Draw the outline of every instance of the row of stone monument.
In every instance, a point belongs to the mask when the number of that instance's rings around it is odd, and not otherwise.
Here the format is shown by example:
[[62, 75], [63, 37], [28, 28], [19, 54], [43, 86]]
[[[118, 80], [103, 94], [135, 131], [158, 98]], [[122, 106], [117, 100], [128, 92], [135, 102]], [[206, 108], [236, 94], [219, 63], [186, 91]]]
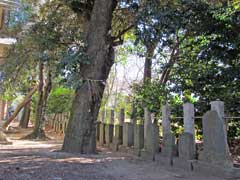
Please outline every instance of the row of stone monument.
[[[201, 161], [225, 167], [232, 167], [233, 165], [230, 156], [227, 140], [227, 135], [226, 124], [224, 114], [224, 103], [220, 101], [211, 102], [211, 110], [204, 114], [202, 118], [203, 136], [203, 150], [198, 155], [195, 140], [195, 122], [194, 105], [189, 103], [183, 104], [184, 132], [180, 135], [177, 141], [171, 130], [171, 122], [170, 118], [171, 112], [169, 105], [164, 105], [162, 108], [162, 120], [161, 124], [162, 132], [162, 144], [160, 145], [159, 129], [160, 129], [158, 122], [149, 112], [145, 107], [144, 112], [144, 123], [131, 122], [125, 122], [125, 112], [122, 108], [118, 118], [114, 118], [114, 111], [111, 109], [110, 117], [110, 121], [106, 119], [104, 114], [102, 114], [102, 119], [97, 124], [97, 138], [99, 145], [102, 145], [110, 147], [117, 151], [123, 149], [132, 149], [139, 156], [147, 155], [154, 160], [157, 154], [169, 158], [170, 164], [174, 157], [178, 156], [180, 159], [189, 160], [199, 159]], [[117, 119], [117, 122], [113, 122]]]
[[[191, 171], [196, 171], [207, 173], [221, 177], [231, 178], [235, 179], [240, 178], [240, 169], [234, 167], [230, 155], [227, 139], [227, 122], [224, 116], [224, 103], [220, 101], [213, 101], [211, 104], [211, 110], [205, 113], [202, 118], [203, 136], [203, 150], [199, 152], [197, 149], [195, 137], [195, 118], [194, 105], [189, 103], [183, 104], [183, 114], [184, 130], [177, 140], [171, 130], [171, 110], [168, 104], [162, 107], [161, 127], [157, 119], [145, 108], [144, 111], [144, 121], [136, 121], [125, 119], [125, 110], [121, 108], [118, 118], [113, 109], [110, 112], [110, 118], [106, 118], [106, 112], [101, 113], [101, 119], [97, 121], [96, 131], [96, 137], [99, 145], [105, 146], [117, 151], [123, 151], [132, 152], [141, 157], [158, 161], [161, 165], [165, 164], [166, 165], [177, 166], [181, 168], [186, 168]], [[49, 118], [53, 129], [57, 133], [63, 134], [67, 126], [69, 117], [69, 113], [57, 114]], [[160, 128], [162, 137], [161, 144], [160, 143]]]

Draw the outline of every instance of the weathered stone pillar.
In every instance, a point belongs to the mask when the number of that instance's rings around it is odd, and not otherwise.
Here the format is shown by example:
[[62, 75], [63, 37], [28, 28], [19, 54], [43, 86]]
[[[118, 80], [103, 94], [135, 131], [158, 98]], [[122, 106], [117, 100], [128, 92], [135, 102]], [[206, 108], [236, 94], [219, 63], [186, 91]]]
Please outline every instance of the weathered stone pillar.
[[144, 147], [147, 152], [150, 153], [151, 156], [154, 161], [155, 158], [155, 153], [159, 151], [159, 128], [156, 120], [154, 116], [150, 114], [149, 110], [146, 108], [144, 108], [145, 126], [145, 131], [146, 133], [144, 141]]
[[224, 124], [227, 130], [227, 126], [228, 122], [226, 118], [225, 120], [224, 106], [224, 102], [219, 100], [215, 100], [217, 101], [213, 101], [209, 104], [211, 104], [211, 108], [212, 112], [214, 110], [218, 112], [219, 116], [224, 123]]
[[179, 157], [185, 159], [194, 159], [196, 153], [195, 134], [195, 124], [194, 109], [194, 105], [190, 103], [186, 103], [183, 105], [184, 119], [184, 132], [179, 138], [178, 151], [179, 149]]
[[163, 142], [161, 152], [164, 156], [172, 158], [175, 154], [176, 150], [176, 137], [172, 134], [174, 133], [167, 133], [169, 134], [165, 134], [165, 135], [164, 139], [165, 138]]
[[134, 125], [134, 148], [137, 152], [138, 156], [140, 156], [141, 149], [145, 148], [144, 147], [144, 126], [142, 121], [136, 121], [136, 123]]
[[170, 134], [171, 132], [171, 125], [170, 118], [171, 112], [170, 108], [168, 104], [164, 105], [163, 104], [162, 111], [162, 127], [163, 139], [163, 141], [166, 134]]
[[131, 122], [124, 122], [123, 127], [123, 146], [128, 147], [130, 147], [134, 145], [134, 124]]
[[99, 144], [101, 145], [105, 144], [105, 111], [102, 111], [101, 117], [101, 121], [99, 129], [100, 133], [99, 131]]
[[110, 110], [110, 117], [109, 121], [105, 126], [105, 140], [107, 145], [110, 145], [111, 142], [112, 144], [113, 140], [114, 124], [114, 110]]
[[[209, 104], [211, 104], [211, 108], [212, 112], [213, 110], [217, 111], [218, 114], [220, 118], [223, 122], [224, 124], [225, 130], [224, 132], [226, 137], [227, 137], [228, 123], [228, 119], [225, 118], [224, 106], [224, 102], [219, 100], [215, 100], [217, 101], [213, 101]], [[228, 148], [228, 152], [230, 152], [229, 150]]]
[[167, 103], [166, 105], [163, 105], [162, 110], [162, 129], [163, 137], [162, 148], [161, 150], [162, 154], [171, 158], [174, 154], [176, 150], [176, 139], [172, 132], [171, 131], [171, 123], [170, 118], [171, 112], [170, 107]]
[[115, 124], [114, 131], [115, 131], [114, 136], [114, 149], [117, 150], [118, 150], [118, 146], [122, 144], [123, 142], [123, 123], [125, 119], [125, 110], [123, 107], [120, 111], [118, 121], [119, 122]]
[[158, 121], [154, 116], [152, 116], [153, 122], [152, 121], [153, 131], [153, 136], [154, 148], [155, 152], [159, 152], [160, 144], [159, 130], [159, 126]]
[[194, 138], [192, 134], [187, 132], [186, 132], [182, 134], [181, 134], [179, 138], [178, 150], [179, 152], [179, 157], [183, 159], [190, 160], [195, 159], [195, 153], [196, 155], [195, 150], [196, 148], [195, 147]]
[[185, 133], [189, 133], [193, 135], [194, 138], [195, 136], [195, 120], [194, 105], [190, 103], [186, 103], [183, 105], [184, 117], [184, 131]]
[[151, 128], [151, 122], [152, 124], [151, 119], [151, 115], [147, 108], [145, 106], [144, 111], [144, 148], [147, 149], [147, 147], [149, 144], [148, 145], [149, 141], [148, 143], [150, 137], [149, 136], [149, 132], [153, 131], [148, 129]]
[[219, 116], [220, 113], [214, 110], [215, 111], [208, 111], [203, 117], [202, 124], [203, 122], [203, 143], [204, 149], [200, 157], [200, 159], [210, 163], [226, 167], [232, 167], [232, 163], [230, 159], [229, 149], [227, 141], [226, 131], [225, 126], [223, 120], [223, 118]]

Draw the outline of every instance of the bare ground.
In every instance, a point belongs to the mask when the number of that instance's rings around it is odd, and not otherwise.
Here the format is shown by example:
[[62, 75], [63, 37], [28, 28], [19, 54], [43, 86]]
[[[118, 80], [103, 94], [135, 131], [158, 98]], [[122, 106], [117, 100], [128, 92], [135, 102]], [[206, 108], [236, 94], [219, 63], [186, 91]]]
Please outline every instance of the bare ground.
[[222, 179], [194, 173], [188, 173], [180, 169], [170, 169], [162, 166], [155, 162], [143, 160], [137, 158], [123, 153], [115, 153], [111, 152], [106, 149], [99, 149], [99, 153], [96, 155], [86, 155], [63, 153], [56, 150], [60, 149], [62, 141], [61, 140], [39, 141], [19, 140], [19, 137], [28, 132], [24, 131], [24, 133], [13, 133], [9, 134], [12, 145], [0, 145], [0, 180], [224, 180]]

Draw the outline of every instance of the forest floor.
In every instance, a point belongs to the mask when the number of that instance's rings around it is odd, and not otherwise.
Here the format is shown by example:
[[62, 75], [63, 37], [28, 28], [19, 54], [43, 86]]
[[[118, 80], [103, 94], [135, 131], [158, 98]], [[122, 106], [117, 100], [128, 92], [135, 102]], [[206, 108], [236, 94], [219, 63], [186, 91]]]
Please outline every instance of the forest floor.
[[30, 132], [31, 128], [27, 130], [17, 129], [8, 134], [9, 140], [13, 143], [10, 145], [0, 145], [0, 180], [222, 180], [224, 179], [193, 173], [188, 173], [181, 169], [168, 169], [154, 162], [150, 161], [142, 160], [124, 153], [115, 153], [108, 150], [99, 148], [99, 153], [95, 155], [85, 155], [65, 153], [57, 151], [61, 148], [62, 141], [60, 136], [60, 138], [53, 137], [53, 134], [47, 134], [54, 140], [44, 141], [37, 141], [21, 140], [20, 138]]

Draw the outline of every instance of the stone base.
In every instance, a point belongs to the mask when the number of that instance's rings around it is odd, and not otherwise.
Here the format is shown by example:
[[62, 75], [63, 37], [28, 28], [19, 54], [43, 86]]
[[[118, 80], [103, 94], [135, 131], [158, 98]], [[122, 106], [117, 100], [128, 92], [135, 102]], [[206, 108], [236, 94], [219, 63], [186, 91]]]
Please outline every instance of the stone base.
[[[169, 168], [176, 168], [183, 169], [188, 172], [191, 173], [199, 173], [226, 179], [233, 180], [240, 180], [240, 168], [233, 168], [235, 167], [230, 168], [226, 168], [201, 161], [197, 160], [188, 160], [177, 157], [171, 156], [167, 156], [161, 153], [157, 153], [153, 154], [145, 150], [140, 151], [131, 147], [126, 147], [121, 145], [118, 147], [118, 151], [136, 156], [140, 155], [141, 159], [148, 160], [154, 160], [158, 166], [164, 166], [168, 169]], [[115, 147], [114, 143], [113, 143], [109, 145], [111, 149], [114, 149]]]
[[195, 153], [196, 155], [195, 150], [196, 148], [195, 147], [194, 138], [192, 134], [188, 133], [184, 133], [180, 135], [179, 140], [178, 149], [179, 153], [179, 157], [183, 159], [190, 160], [196, 159], [195, 158]]
[[224, 167], [211, 164], [197, 160], [189, 160], [183, 159], [176, 157], [170, 158], [172, 157], [167, 157], [161, 154], [161, 153], [156, 155], [155, 156], [155, 160], [159, 165], [163, 165], [167, 167], [171, 167], [183, 169], [189, 172], [192, 172], [204, 174], [221, 178], [231, 179], [232, 180], [236, 180], [240, 179], [240, 168], [233, 168], [235, 167], [229, 168], [224, 168]]
[[164, 134], [162, 146], [161, 153], [162, 154], [165, 156], [169, 157], [170, 156], [176, 156], [177, 154], [176, 138], [175, 137], [172, 133], [170, 133], [165, 135]]

